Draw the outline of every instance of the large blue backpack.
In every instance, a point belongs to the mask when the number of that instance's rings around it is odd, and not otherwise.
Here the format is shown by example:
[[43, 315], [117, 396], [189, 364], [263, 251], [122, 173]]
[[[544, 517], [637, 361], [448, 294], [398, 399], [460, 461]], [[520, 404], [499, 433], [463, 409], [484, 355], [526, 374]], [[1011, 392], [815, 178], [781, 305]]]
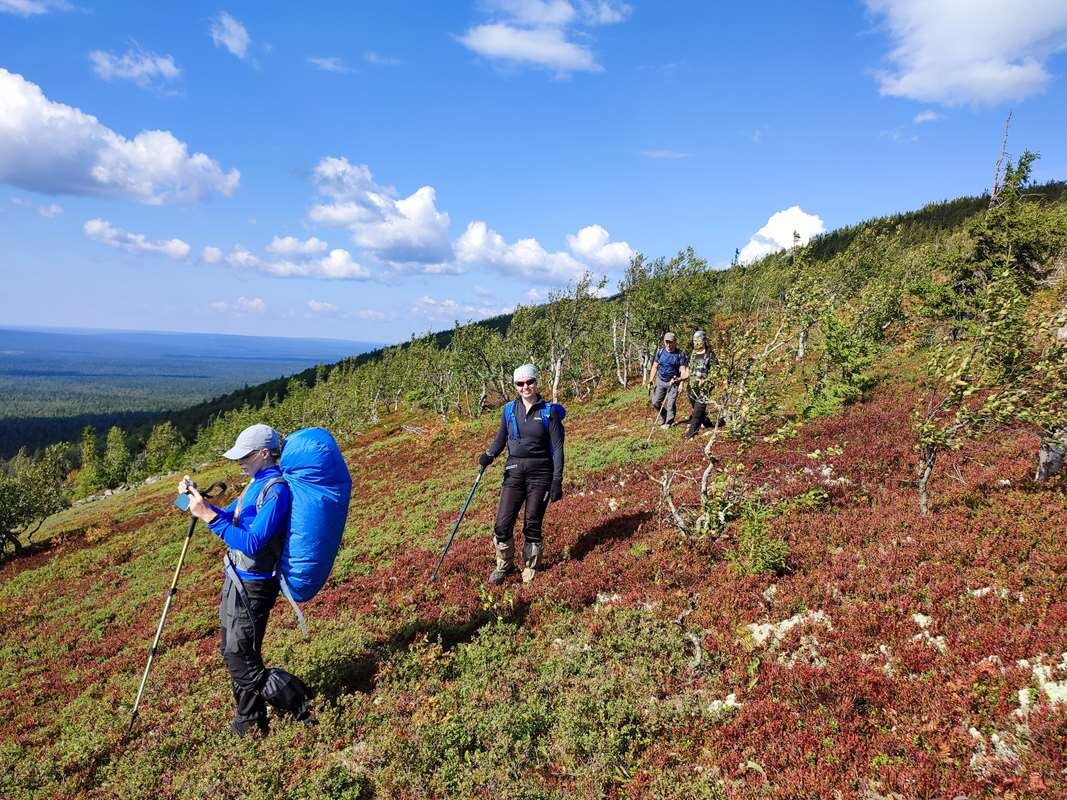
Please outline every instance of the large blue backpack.
[[266, 493], [273, 484], [284, 481], [291, 491], [292, 503], [289, 528], [279, 562], [278, 573], [280, 589], [295, 611], [302, 629], [306, 633], [306, 625], [302, 613], [296, 603], [311, 600], [326, 582], [336, 558], [345, 526], [351, 494], [352, 482], [346, 463], [332, 435], [324, 428], [307, 428], [295, 432], [285, 439], [279, 465], [283, 477], [268, 482], [259, 493], [257, 508], [261, 506]]

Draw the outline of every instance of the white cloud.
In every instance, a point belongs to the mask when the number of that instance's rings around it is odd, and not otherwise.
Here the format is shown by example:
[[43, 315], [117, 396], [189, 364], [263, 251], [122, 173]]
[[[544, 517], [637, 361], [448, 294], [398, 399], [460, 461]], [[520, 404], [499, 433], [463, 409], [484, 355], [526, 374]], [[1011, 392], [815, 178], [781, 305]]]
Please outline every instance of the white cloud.
[[349, 73], [354, 71], [346, 65], [340, 57], [331, 56], [329, 57], [308, 57], [307, 61], [319, 69], [323, 71], [338, 73]]
[[216, 47], [223, 47], [238, 58], [247, 59], [250, 42], [250, 37], [245, 27], [229, 13], [223, 12], [212, 21], [210, 32], [211, 37]]
[[[371, 277], [369, 269], [354, 261], [349, 252], [343, 249], [333, 249], [323, 257], [311, 257], [310, 252], [292, 252], [282, 257], [262, 258], [244, 247], [238, 246], [225, 256], [217, 247], [205, 248], [201, 257], [206, 263], [218, 264], [222, 263], [235, 268], [283, 278], [310, 278], [340, 280], [363, 280]], [[276, 237], [272, 244], [281, 240]]]
[[414, 304], [411, 310], [413, 314], [435, 321], [448, 322], [458, 321], [463, 322], [474, 321], [509, 313], [514, 310], [514, 306], [499, 306], [486, 303], [473, 303], [458, 302], [450, 298], [436, 299], [430, 296], [421, 296]]
[[265, 301], [261, 298], [257, 297], [253, 298], [247, 298], [242, 296], [237, 299], [236, 304], [237, 310], [249, 313], [264, 313], [267, 307]]
[[330, 314], [335, 313], [340, 309], [337, 305], [324, 301], [308, 300], [307, 303], [308, 308], [313, 312], [317, 314]]
[[383, 56], [374, 51], [368, 51], [363, 54], [364, 61], [377, 66], [394, 66], [402, 63], [399, 59]]
[[279, 237], [275, 236], [271, 243], [266, 246], [267, 251], [275, 255], [290, 257], [299, 256], [310, 256], [325, 252], [328, 246], [327, 242], [321, 240], [315, 237], [310, 238], [303, 242], [293, 236]]
[[493, 23], [472, 27], [458, 40], [469, 49], [485, 57], [510, 63], [514, 65], [544, 67], [562, 74], [577, 71], [597, 72], [603, 70], [587, 47], [567, 40], [565, 31], [558, 28], [519, 28], [503, 23]]
[[314, 223], [348, 229], [354, 242], [394, 268], [413, 266], [422, 271], [448, 271], [447, 265], [452, 259], [452, 249], [448, 234], [449, 214], [437, 210], [435, 189], [431, 186], [423, 186], [407, 197], [397, 199], [395, 188], [377, 185], [367, 165], [352, 165], [344, 158], [326, 157], [314, 169], [314, 180], [320, 194], [330, 197], [333, 202], [315, 205], [308, 213]]
[[360, 319], [374, 321], [387, 321], [396, 319], [397, 315], [393, 312], [387, 312], [376, 309], [358, 309], [352, 313], [356, 317]]
[[549, 253], [533, 238], [522, 239], [509, 245], [500, 234], [490, 229], [484, 221], [475, 221], [470, 223], [465, 231], [455, 242], [456, 256], [460, 262], [482, 264], [498, 271], [549, 285], [564, 284], [578, 279], [586, 270], [585, 266], [568, 253], [562, 252]]
[[993, 0], [866, 0], [869, 11], [883, 19], [893, 44], [888, 59], [893, 68], [878, 73], [881, 93], [930, 103], [988, 105], [1019, 100], [1043, 90], [1051, 77], [1044, 64], [1052, 54], [1067, 48], [1067, 4], [1060, 0], [1018, 0], [1012, 4]]
[[630, 14], [633, 9], [628, 4], [606, 0], [578, 0], [578, 6], [585, 21], [591, 25], [606, 25], [622, 23]]
[[189, 255], [191, 248], [186, 242], [176, 238], [167, 240], [150, 241], [142, 234], [132, 233], [116, 227], [104, 219], [96, 218], [87, 221], [83, 227], [85, 235], [92, 240], [134, 253], [154, 253], [163, 255], [175, 260], [183, 260]]
[[13, 14], [26, 17], [45, 14], [53, 10], [68, 10], [72, 7], [63, 0], [0, 0], [0, 12]]
[[119, 56], [100, 50], [89, 52], [89, 58], [92, 63], [94, 72], [104, 80], [128, 80], [143, 88], [148, 88], [157, 82], [164, 82], [180, 78], [181, 71], [170, 55], [162, 56], [137, 47], [129, 49], [124, 55]]
[[913, 119], [913, 124], [920, 125], [936, 121], [943, 119], [943, 115], [937, 112], [930, 110], [925, 110], [915, 115]]
[[106, 127], [94, 117], [72, 107], [48, 100], [38, 86], [0, 67], [0, 180], [24, 189], [49, 194], [111, 195], [153, 205], [196, 201], [215, 191], [230, 196], [239, 184], [240, 173], [234, 169], [224, 173], [217, 162], [203, 153], [189, 154], [187, 145], [168, 131], [143, 131], [130, 140]]
[[654, 159], [673, 160], [689, 158], [692, 154], [666, 149], [651, 149], [642, 151], [642, 155], [648, 158]]
[[799, 244], [804, 245], [814, 236], [824, 232], [824, 223], [819, 216], [806, 213], [798, 205], [771, 214], [766, 224], [755, 233], [739, 254], [738, 259], [741, 263], [749, 263], [770, 254], [793, 246], [794, 231], [799, 235]]
[[609, 232], [599, 225], [590, 225], [565, 238], [571, 253], [561, 251], [549, 252], [534, 238], [521, 239], [511, 244], [483, 221], [473, 221], [454, 244], [457, 260], [465, 264], [482, 264], [503, 273], [513, 275], [545, 285], [562, 285], [575, 281], [587, 271], [615, 271], [625, 269], [634, 253], [627, 242], [611, 242]]
[[[571, 38], [575, 26], [596, 26], [620, 23], [627, 18], [631, 10], [628, 5], [610, 0], [577, 0], [576, 4], [565, 0], [491, 0], [483, 6], [498, 18], [488, 23], [473, 26], [456, 39], [469, 49], [489, 59], [514, 66], [545, 68], [561, 76], [578, 71], [596, 72], [602, 70], [590, 48]], [[583, 31], [577, 34], [588, 38]]]
[[40, 216], [48, 218], [53, 218], [61, 215], [64, 211], [63, 207], [54, 203], [43, 206], [38, 206], [30, 200], [22, 197], [10, 197], [11, 203], [22, 208], [36, 211]]
[[213, 301], [207, 306], [212, 310], [220, 312], [224, 312], [228, 310], [228, 304], [223, 301]]
[[569, 248], [573, 254], [587, 263], [605, 270], [623, 270], [628, 267], [634, 252], [626, 242], [610, 242], [609, 232], [600, 225], [590, 225], [579, 230], [576, 235], [567, 235], [566, 240]]

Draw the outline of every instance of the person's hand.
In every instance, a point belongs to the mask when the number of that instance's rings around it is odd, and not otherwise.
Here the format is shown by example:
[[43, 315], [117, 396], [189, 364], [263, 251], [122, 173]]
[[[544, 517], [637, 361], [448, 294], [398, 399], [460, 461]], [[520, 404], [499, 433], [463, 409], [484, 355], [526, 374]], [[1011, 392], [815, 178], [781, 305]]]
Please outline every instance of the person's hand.
[[483, 452], [479, 455], [478, 462], [482, 469], [488, 468], [494, 460], [492, 456], [485, 452]]
[[549, 492], [549, 500], [552, 502], [557, 502], [563, 498], [562, 481], [561, 479], [557, 479], [552, 482]]
[[185, 475], [179, 482], [177, 488], [177, 494], [186, 494], [191, 486], [195, 488], [196, 484], [192, 480], [189, 475]]
[[206, 502], [194, 484], [189, 483], [187, 493], [189, 496], [189, 513], [206, 523], [214, 520], [216, 513], [212, 506]]

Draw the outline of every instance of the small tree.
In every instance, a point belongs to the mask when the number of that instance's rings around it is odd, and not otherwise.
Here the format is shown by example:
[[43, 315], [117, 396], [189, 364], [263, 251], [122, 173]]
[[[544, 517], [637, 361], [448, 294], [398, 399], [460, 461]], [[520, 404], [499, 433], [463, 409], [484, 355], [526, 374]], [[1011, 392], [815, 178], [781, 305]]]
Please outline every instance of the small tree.
[[46, 448], [35, 460], [28, 457], [23, 449], [6, 469], [0, 472], [0, 557], [10, 552], [21, 553], [23, 549], [22, 536], [28, 543], [46, 518], [70, 505], [64, 490], [66, 467], [64, 453], [66, 446], [60, 443]]
[[185, 445], [185, 440], [175, 426], [169, 421], [165, 421], [153, 426], [147, 441], [145, 451], [147, 471], [151, 474], [156, 475], [179, 468], [182, 451]]
[[125, 482], [132, 462], [132, 457], [123, 430], [117, 426], [113, 426], [109, 429], [106, 439], [102, 468], [105, 481], [108, 487], [113, 487]]
[[548, 356], [552, 371], [551, 397], [553, 402], [558, 401], [560, 383], [566, 362], [576, 339], [588, 333], [595, 323], [595, 316], [598, 305], [597, 296], [605, 283], [604, 278], [595, 284], [590, 273], [586, 272], [570, 289], [550, 294], [550, 301], [545, 311], [544, 324], [548, 348]]
[[95, 429], [91, 426], [86, 426], [82, 432], [80, 443], [80, 468], [77, 475], [76, 484], [76, 491], [79, 496], [86, 496], [103, 488], [106, 483], [106, 479], [98, 450], [98, 445]]

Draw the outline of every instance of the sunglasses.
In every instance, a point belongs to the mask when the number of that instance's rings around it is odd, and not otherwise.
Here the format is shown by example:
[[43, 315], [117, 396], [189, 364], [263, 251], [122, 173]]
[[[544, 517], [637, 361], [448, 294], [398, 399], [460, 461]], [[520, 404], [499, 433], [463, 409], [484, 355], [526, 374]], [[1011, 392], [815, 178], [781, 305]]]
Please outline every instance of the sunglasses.
[[517, 387], [531, 386], [537, 383], [536, 379], [531, 379], [526, 381], [515, 381], [516, 388]]

